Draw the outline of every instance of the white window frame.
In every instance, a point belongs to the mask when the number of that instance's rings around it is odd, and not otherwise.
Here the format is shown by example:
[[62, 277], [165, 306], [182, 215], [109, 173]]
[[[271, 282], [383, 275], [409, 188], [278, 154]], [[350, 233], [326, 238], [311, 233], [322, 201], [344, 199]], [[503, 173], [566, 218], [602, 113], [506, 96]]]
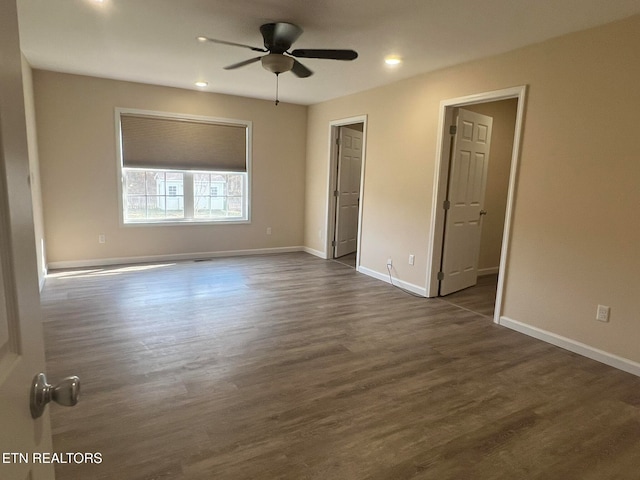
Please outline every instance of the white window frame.
[[[252, 184], [251, 166], [252, 162], [252, 121], [225, 118], [204, 116], [116, 107], [115, 112], [115, 129], [116, 137], [118, 200], [119, 220], [121, 226], [130, 227], [161, 226], [208, 225], [251, 224]], [[198, 219], [194, 218], [163, 220], [150, 220], [131, 222], [125, 222], [124, 211], [124, 205], [125, 181], [122, 154], [121, 119], [122, 114], [129, 114], [172, 119], [197, 121], [207, 123], [245, 126], [246, 130], [246, 173], [244, 186], [246, 202], [245, 207], [245, 214], [243, 218]], [[175, 169], [184, 172], [183, 195], [185, 199], [185, 216], [193, 216], [193, 208], [187, 209], [187, 203], [194, 204], [186, 201], [187, 196], [193, 197], [193, 171]], [[166, 168], [159, 168], [156, 170], [166, 170]], [[213, 170], [209, 172], [217, 172]]]

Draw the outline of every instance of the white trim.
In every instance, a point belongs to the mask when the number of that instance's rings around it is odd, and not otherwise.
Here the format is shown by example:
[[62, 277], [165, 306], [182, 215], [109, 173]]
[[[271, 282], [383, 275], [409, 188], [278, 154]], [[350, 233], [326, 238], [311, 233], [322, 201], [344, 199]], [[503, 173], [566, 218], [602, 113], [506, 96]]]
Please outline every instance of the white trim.
[[[426, 298], [426, 289], [422, 287], [394, 278], [393, 283], [394, 286], [398, 286], [404, 289], [421, 296]], [[356, 270], [360, 273], [383, 281], [391, 285], [391, 282], [388, 274], [382, 273], [365, 267], [359, 266]]]
[[282, 247], [255, 249], [208, 252], [143, 256], [93, 259], [53, 262], [49, 262], [48, 266], [48, 270], [72, 268], [81, 268], [113, 265], [146, 263], [203, 259], [223, 257], [273, 254], [297, 252], [304, 251], [305, 247], [299, 246], [293, 246], [291, 247]]
[[495, 266], [497, 267], [493, 267], [478, 269], [478, 276], [491, 275], [498, 274], [499, 272], [499, 266]]
[[304, 246], [302, 250], [303, 251], [310, 254], [323, 259], [328, 259], [325, 252], [309, 248], [309, 247]]
[[531, 326], [504, 316], [501, 316], [498, 323], [505, 327], [570, 351], [594, 360], [640, 377], [640, 363], [616, 355], [593, 347], [539, 328]]
[[444, 139], [449, 138], [448, 126], [451, 120], [453, 108], [468, 105], [491, 102], [513, 98], [518, 99], [508, 192], [499, 269], [494, 318], [494, 323], [499, 323], [502, 308], [504, 289], [504, 282], [511, 239], [511, 234], [514, 211], [516, 184], [520, 157], [527, 86], [522, 85], [504, 89], [445, 100], [441, 101], [439, 120], [434, 181], [428, 251], [427, 252], [427, 267], [426, 290], [429, 297], [434, 297], [438, 295], [438, 281], [437, 276], [439, 271], [442, 252], [442, 235], [444, 227], [444, 210], [440, 207], [444, 199], [446, 188], [448, 161], [448, 153]]
[[362, 232], [362, 222], [364, 198], [367, 134], [367, 124], [368, 116], [365, 114], [357, 116], [337, 120], [329, 121], [329, 156], [327, 178], [327, 198], [325, 212], [325, 217], [326, 221], [325, 226], [325, 259], [333, 258], [333, 249], [331, 242], [334, 236], [335, 224], [335, 199], [333, 192], [336, 188], [336, 177], [333, 173], [337, 171], [337, 163], [336, 140], [339, 127], [359, 123], [363, 123], [362, 158], [360, 184], [360, 201], [358, 215], [358, 224], [356, 260], [356, 270], [360, 264]]

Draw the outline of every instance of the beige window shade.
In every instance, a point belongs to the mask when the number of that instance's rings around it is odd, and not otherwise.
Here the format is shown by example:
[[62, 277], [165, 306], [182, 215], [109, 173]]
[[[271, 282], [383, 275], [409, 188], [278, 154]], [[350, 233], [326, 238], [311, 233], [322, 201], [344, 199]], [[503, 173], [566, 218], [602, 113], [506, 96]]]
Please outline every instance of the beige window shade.
[[121, 120], [123, 166], [137, 168], [159, 168], [189, 170], [205, 170], [246, 172], [246, 144], [246, 126], [242, 125], [216, 124], [193, 121], [123, 114]]

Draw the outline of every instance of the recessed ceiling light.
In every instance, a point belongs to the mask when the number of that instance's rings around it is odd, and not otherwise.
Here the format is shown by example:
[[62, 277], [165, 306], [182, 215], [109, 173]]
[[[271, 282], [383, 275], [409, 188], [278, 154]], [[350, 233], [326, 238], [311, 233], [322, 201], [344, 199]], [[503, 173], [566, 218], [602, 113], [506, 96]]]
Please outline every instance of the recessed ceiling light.
[[400, 64], [401, 62], [402, 64], [402, 60], [400, 57], [394, 56], [389, 56], [384, 59], [385, 63], [390, 66], [395, 66]]
[[208, 82], [204, 81], [199, 81], [195, 82], [195, 84], [197, 87], [202, 87], [200, 88], [206, 87], [208, 86]]

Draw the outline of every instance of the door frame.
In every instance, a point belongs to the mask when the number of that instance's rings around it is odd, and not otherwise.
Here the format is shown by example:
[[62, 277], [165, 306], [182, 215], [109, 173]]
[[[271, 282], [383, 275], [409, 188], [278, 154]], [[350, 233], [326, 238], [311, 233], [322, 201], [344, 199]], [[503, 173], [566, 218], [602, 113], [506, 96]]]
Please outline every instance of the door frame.
[[331, 243], [335, 234], [336, 211], [335, 213], [336, 201], [333, 193], [337, 187], [337, 170], [338, 156], [337, 139], [339, 135], [339, 127], [346, 126], [359, 123], [363, 123], [362, 155], [362, 159], [360, 175], [360, 202], [358, 208], [358, 220], [357, 239], [356, 262], [356, 270], [358, 270], [360, 265], [360, 260], [362, 232], [361, 226], [364, 201], [364, 179], [366, 160], [367, 130], [367, 114], [335, 120], [329, 122], [329, 144], [328, 181], [326, 209], [325, 216], [326, 220], [325, 229], [326, 234], [325, 243], [325, 259], [333, 259], [333, 249]]
[[501, 316], [505, 274], [511, 239], [516, 187], [526, 104], [527, 84], [514, 87], [444, 100], [440, 102], [438, 134], [436, 149], [436, 160], [429, 237], [429, 245], [427, 255], [427, 270], [426, 289], [428, 297], [438, 297], [439, 276], [442, 254], [445, 211], [442, 207], [445, 200], [450, 156], [450, 138], [449, 127], [452, 123], [454, 109], [470, 105], [492, 102], [514, 98], [518, 99], [513, 146], [511, 161], [508, 191], [500, 260], [494, 317], [494, 322], [498, 323]]

